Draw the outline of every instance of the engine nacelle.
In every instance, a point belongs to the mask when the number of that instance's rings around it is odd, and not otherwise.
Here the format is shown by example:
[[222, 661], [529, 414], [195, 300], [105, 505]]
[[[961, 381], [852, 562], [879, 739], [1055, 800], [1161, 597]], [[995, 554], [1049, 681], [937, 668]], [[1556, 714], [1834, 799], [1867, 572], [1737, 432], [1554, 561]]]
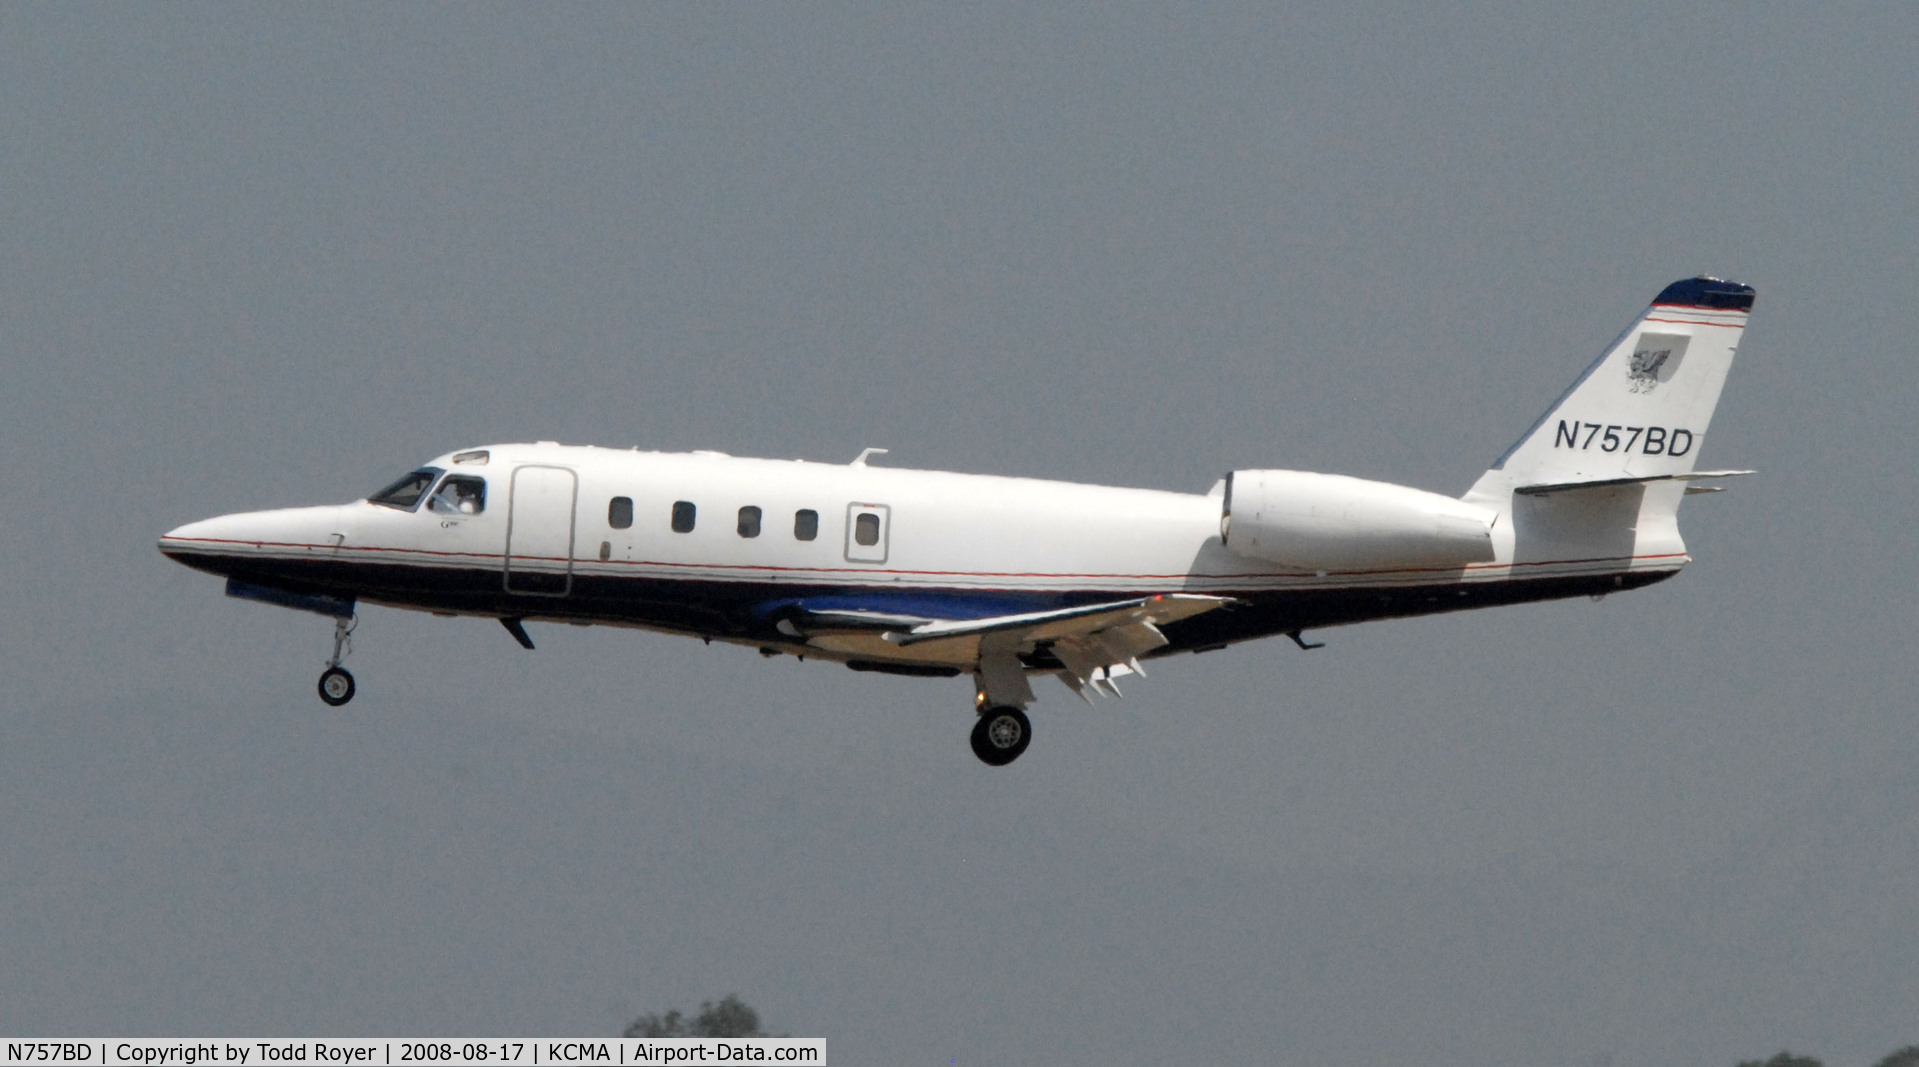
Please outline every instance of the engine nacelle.
[[1242, 556], [1317, 571], [1385, 570], [1459, 567], [1496, 558], [1491, 531], [1497, 513], [1455, 499], [1403, 486], [1345, 476], [1286, 470], [1241, 470], [1228, 474], [1221, 523], [1221, 538], [1229, 550]]

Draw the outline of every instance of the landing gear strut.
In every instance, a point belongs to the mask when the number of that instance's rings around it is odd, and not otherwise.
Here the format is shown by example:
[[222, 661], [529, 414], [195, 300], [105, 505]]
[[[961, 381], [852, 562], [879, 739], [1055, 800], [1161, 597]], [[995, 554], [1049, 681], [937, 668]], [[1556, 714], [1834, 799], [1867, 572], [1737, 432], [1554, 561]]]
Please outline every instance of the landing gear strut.
[[1019, 757], [1028, 747], [1031, 737], [1031, 722], [1020, 708], [1009, 706], [988, 706], [982, 711], [970, 737], [971, 746], [976, 756], [989, 766], [1005, 766]]
[[339, 665], [351, 649], [350, 637], [357, 624], [357, 616], [349, 617], [336, 617], [333, 653], [318, 683], [318, 691], [321, 699], [330, 706], [336, 707], [344, 705], [352, 699], [357, 689], [352, 674]]

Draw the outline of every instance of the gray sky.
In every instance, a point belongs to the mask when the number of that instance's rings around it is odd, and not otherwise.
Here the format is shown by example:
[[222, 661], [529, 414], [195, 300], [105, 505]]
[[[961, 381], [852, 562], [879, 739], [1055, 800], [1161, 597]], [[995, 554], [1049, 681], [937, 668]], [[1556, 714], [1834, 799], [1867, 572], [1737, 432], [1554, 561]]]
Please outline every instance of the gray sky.
[[[8, 1034], [613, 1035], [633, 1016], [740, 991], [773, 1028], [829, 1038], [834, 1063], [1728, 1064], [1788, 1047], [1851, 1066], [1919, 1039], [1919, 744], [1914, 491], [1919, 11], [1910, 6], [1350, 4], [1058, 10], [709, 5], [664, 8], [35, 6], [0, 7], [0, 443], [7, 447], [0, 762], [0, 1031]], [[1232, 466], [1318, 468], [1459, 493], [1666, 282], [1705, 271], [1756, 285], [1760, 298], [1701, 463], [1762, 470], [1682, 512], [1695, 566], [1638, 594], [1332, 631], [1310, 656], [1281, 641], [1167, 663], [1096, 710], [1043, 687], [1032, 751], [1002, 772], [970, 756], [968, 682], [886, 679], [662, 636], [542, 627], [528, 655], [494, 626], [368, 609], [352, 661], [362, 695], [332, 712], [311, 691], [329, 646], [325, 620], [236, 601], [152, 549], [164, 529], [219, 512], [354, 499], [427, 457], [462, 445], [534, 439], [840, 460], [885, 445], [889, 464], [1200, 490]]]

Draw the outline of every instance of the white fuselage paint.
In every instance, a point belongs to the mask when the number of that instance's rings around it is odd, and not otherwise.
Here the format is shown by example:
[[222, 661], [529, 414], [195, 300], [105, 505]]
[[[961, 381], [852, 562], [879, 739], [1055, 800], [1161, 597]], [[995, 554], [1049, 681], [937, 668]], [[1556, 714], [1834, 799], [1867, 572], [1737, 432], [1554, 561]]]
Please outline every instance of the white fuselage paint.
[[[969, 594], [1129, 595], [1182, 592], [1235, 596], [1482, 585], [1513, 580], [1674, 571], [1686, 560], [1674, 526], [1596, 556], [1571, 543], [1558, 555], [1529, 543], [1529, 557], [1515, 562], [1511, 519], [1502, 513], [1493, 523], [1493, 560], [1448, 568], [1320, 572], [1239, 556], [1220, 542], [1221, 496], [993, 476], [692, 453], [655, 453], [542, 443], [491, 446], [486, 464], [455, 463], [451, 452], [428, 466], [487, 480], [486, 506], [479, 514], [442, 513], [422, 504], [412, 512], [368, 503], [237, 514], [190, 524], [166, 534], [160, 548], [176, 558], [228, 574], [282, 563], [500, 572], [501, 587], [518, 598], [512, 612], [419, 594], [358, 593], [364, 601], [416, 609], [632, 624], [691, 633], [709, 630], [699, 625], [638, 621], [617, 612], [598, 619], [569, 592], [583, 579], [646, 579], [662, 588], [788, 587], [853, 596], [887, 592], [961, 598]], [[875, 657], [906, 662], [952, 662], [935, 647], [896, 648], [870, 635], [818, 639], [810, 651], [829, 658]], [[1524, 500], [1518, 505], [1541, 511], [1593, 508], [1593, 500]], [[616, 530], [609, 521], [609, 503], [618, 496], [632, 500], [632, 526]], [[808, 542], [795, 537], [795, 515], [802, 510], [817, 512], [817, 535]], [[692, 531], [676, 533], [670, 525], [677, 501], [697, 508]], [[857, 544], [857, 516], [878, 515], [878, 544]], [[742, 507], [760, 509], [760, 533], [748, 538], [738, 532]], [[537, 588], [521, 576], [541, 572], [557, 579]]]

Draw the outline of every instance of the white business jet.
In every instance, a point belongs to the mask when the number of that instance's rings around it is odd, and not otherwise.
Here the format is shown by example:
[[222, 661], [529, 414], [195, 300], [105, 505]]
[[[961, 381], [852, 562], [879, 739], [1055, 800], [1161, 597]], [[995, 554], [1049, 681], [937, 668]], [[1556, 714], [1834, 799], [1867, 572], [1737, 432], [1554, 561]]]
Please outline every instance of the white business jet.
[[870, 466], [870, 447], [848, 465], [535, 443], [470, 448], [439, 457], [366, 499], [347, 504], [233, 514], [180, 526], [160, 539], [160, 551], [183, 564], [227, 577], [227, 594], [335, 617], [334, 648], [318, 690], [335, 707], [352, 699], [356, 682], [342, 666], [358, 603], [496, 619], [529, 650], [528, 621], [632, 626], [844, 663], [854, 670], [940, 678], [970, 673], [977, 685], [972, 749], [988, 765], [1010, 764], [1030, 743], [1031, 678], [1051, 674], [1088, 702], [1153, 658], [1283, 634], [1305, 649], [1308, 628], [1637, 588], [1672, 576], [1689, 560], [1675, 521], [1682, 496], [1718, 489], [1693, 482], [1751, 472], [1693, 468], [1754, 298], [1751, 287], [1704, 277], [1673, 283], [1461, 498], [1339, 475], [1273, 469], [1232, 471], [1205, 495]]

